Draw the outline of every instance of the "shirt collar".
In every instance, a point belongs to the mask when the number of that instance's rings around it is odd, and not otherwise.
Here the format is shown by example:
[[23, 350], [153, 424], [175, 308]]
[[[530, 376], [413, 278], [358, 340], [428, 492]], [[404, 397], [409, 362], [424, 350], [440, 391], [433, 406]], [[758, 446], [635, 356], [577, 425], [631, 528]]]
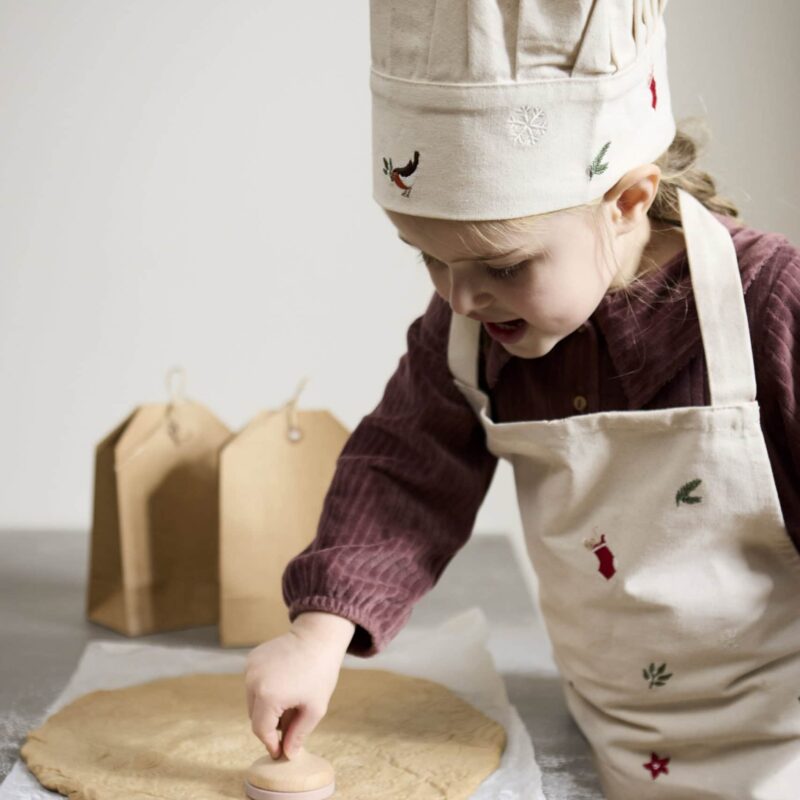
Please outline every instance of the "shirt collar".
[[[685, 249], [654, 272], [641, 278], [632, 289], [605, 294], [589, 320], [599, 327], [631, 409], [642, 408], [691, 358], [702, 352], [702, 341], [692, 291], [687, 253]], [[731, 217], [711, 212], [730, 232], [737, 253], [745, 293], [765, 258], [748, 258], [760, 232]], [[500, 344], [481, 332], [485, 336], [484, 352], [487, 385], [491, 391], [496, 384], [502, 369], [513, 356]]]

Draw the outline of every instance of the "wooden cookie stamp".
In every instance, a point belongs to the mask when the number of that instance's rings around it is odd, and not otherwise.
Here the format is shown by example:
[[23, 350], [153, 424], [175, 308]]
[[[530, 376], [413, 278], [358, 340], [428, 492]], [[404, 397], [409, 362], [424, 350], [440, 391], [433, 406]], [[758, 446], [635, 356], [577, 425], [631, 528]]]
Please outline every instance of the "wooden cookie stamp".
[[308, 753], [303, 747], [290, 761], [283, 753], [279, 759], [275, 760], [268, 754], [255, 761], [248, 770], [244, 784], [247, 796], [253, 800], [323, 800], [333, 795], [335, 791], [335, 775], [332, 765], [324, 758]]

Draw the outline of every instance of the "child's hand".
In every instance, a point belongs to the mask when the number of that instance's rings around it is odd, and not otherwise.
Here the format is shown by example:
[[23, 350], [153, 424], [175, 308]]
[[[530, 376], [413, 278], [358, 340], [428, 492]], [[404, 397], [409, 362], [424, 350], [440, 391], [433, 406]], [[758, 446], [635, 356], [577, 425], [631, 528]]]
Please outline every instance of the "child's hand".
[[[294, 756], [327, 711], [328, 703], [337, 683], [340, 667], [355, 625], [347, 619], [323, 612], [307, 612], [298, 616], [291, 630], [256, 647], [247, 656], [245, 675], [247, 702], [253, 732], [264, 743], [273, 760], [279, 758], [282, 751], [289, 759]], [[278, 735], [279, 729], [282, 733], [282, 740]]]

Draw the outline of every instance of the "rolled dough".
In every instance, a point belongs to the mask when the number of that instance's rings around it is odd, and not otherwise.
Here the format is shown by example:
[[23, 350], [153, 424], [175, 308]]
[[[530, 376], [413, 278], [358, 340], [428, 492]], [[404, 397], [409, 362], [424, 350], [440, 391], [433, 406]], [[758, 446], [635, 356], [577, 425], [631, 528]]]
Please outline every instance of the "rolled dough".
[[[29, 769], [45, 787], [69, 796], [73, 800], [125, 800], [245, 798], [243, 782], [251, 763], [267, 751], [250, 727], [243, 677], [241, 673], [195, 673], [112, 690], [99, 690], [81, 696], [49, 717], [41, 726], [29, 732], [20, 752]], [[461, 800], [469, 797], [498, 766], [507, 740], [504, 728], [439, 683], [381, 669], [342, 669], [326, 715], [305, 742], [306, 749], [329, 760], [336, 771], [336, 800]]]

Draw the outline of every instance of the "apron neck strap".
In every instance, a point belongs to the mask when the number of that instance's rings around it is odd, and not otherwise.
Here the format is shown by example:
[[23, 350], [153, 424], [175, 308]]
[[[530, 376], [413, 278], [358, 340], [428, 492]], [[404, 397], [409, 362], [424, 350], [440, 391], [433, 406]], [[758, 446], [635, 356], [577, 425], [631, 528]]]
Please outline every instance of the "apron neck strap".
[[463, 315], [452, 312], [449, 332], [448, 351], [448, 361], [450, 370], [454, 377], [473, 389], [479, 390], [478, 379], [479, 349], [481, 323]]
[[681, 218], [686, 244], [694, 297], [703, 343], [712, 407], [753, 401], [756, 395], [756, 381], [744, 295], [735, 247], [729, 232], [696, 198], [682, 189], [678, 189]]

